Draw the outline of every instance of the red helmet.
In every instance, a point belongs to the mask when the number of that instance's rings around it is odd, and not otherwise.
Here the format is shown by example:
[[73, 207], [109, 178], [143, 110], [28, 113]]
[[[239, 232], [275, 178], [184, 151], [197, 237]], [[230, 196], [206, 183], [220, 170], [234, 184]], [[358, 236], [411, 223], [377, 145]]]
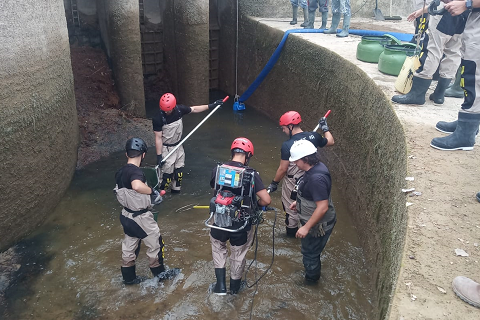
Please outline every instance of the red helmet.
[[236, 149], [240, 149], [247, 153], [251, 153], [252, 156], [254, 153], [254, 147], [250, 140], [246, 138], [242, 137], [238, 137], [240, 138], [237, 138], [233, 141], [231, 146], [231, 150]]
[[299, 113], [295, 111], [289, 111], [287, 112], [281, 116], [279, 122], [280, 126], [287, 126], [291, 124], [296, 125], [300, 123], [302, 121]]
[[174, 109], [176, 105], [176, 100], [175, 96], [171, 93], [166, 93], [160, 98], [159, 105], [160, 109], [164, 111], [169, 111]]

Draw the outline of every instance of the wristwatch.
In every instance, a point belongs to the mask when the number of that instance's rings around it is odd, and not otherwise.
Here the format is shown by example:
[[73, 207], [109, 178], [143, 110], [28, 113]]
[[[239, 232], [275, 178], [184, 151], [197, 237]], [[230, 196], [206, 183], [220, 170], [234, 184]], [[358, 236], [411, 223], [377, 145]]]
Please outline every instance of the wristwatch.
[[469, 10], [473, 9], [472, 8], [472, 0], [466, 0], [466, 8]]

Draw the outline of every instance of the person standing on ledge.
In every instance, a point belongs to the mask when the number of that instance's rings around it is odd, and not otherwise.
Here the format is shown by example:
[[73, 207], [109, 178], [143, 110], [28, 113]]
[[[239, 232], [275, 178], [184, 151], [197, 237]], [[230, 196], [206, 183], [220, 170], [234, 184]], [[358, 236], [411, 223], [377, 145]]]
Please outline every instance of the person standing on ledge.
[[[347, 37], [349, 34], [350, 23], [351, 15], [350, 0], [332, 0], [332, 23], [329, 29], [324, 31], [325, 34], [336, 34], [337, 37]], [[339, 24], [342, 14], [344, 15], [342, 31], [337, 34], [337, 28]]]
[[304, 26], [305, 29], [314, 29], [314, 24], [315, 20], [316, 10], [318, 8], [322, 15], [322, 23], [320, 28], [318, 29], [325, 29], [326, 27], [327, 22], [328, 18], [328, 0], [309, 0], [308, 3], [308, 22], [309, 23]]
[[299, 26], [304, 27], [309, 24], [308, 11], [307, 7], [308, 5], [308, 1], [306, 0], [290, 0], [290, 1], [292, 5], [293, 17], [292, 21], [290, 21], [290, 25], [294, 25], [297, 24], [298, 7], [300, 6], [303, 10], [304, 18], [304, 22]]

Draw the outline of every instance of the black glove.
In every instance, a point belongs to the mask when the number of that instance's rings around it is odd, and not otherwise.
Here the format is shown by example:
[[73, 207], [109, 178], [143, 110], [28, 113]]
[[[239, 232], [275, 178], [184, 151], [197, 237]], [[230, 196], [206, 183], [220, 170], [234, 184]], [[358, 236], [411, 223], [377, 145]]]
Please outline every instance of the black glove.
[[221, 99], [217, 100], [215, 102], [208, 105], [209, 110], [213, 110], [216, 106], [222, 106], [223, 104], [223, 100]]
[[267, 190], [270, 194], [271, 193], [277, 190], [277, 189], [279, 182], [277, 182], [273, 180], [272, 181], [268, 187], [267, 186]]
[[324, 117], [322, 117], [319, 121], [319, 125], [322, 131], [325, 132], [329, 131], [329, 128], [327, 124], [327, 119]]
[[163, 200], [163, 198], [160, 194], [156, 189], [152, 188], [152, 193], [150, 194], [151, 198], [151, 201], [152, 205], [156, 205], [160, 204]]
[[157, 156], [157, 165], [162, 166], [163, 164], [162, 162], [163, 158], [162, 154], [158, 155]]

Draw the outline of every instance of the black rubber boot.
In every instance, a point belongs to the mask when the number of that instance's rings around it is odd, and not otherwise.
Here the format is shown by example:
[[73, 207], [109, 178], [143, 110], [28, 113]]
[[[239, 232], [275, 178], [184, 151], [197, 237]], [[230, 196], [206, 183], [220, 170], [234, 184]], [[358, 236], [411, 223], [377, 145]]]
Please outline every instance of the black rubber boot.
[[295, 237], [296, 235], [297, 230], [298, 232], [298, 227], [296, 228], [290, 228], [286, 227], [286, 233], [287, 237]]
[[336, 34], [337, 32], [337, 28], [339, 24], [341, 16], [341, 14], [339, 13], [334, 13], [332, 16], [332, 23], [330, 28], [324, 31], [325, 34]]
[[239, 279], [235, 280], [231, 278], [230, 279], [230, 294], [237, 294], [239, 292], [241, 285], [241, 283], [242, 279]]
[[[439, 121], [436, 125], [436, 129], [441, 132], [448, 133], [453, 133], [455, 130], [457, 126], [457, 120], [456, 120], [452, 122]], [[478, 135], [479, 132], [478, 128], [475, 134], [476, 135]]]
[[479, 203], [480, 201], [480, 193], [479, 191], [476, 195], [476, 197]]
[[437, 83], [437, 85], [434, 91], [428, 98], [434, 102], [434, 104], [441, 105], [445, 102], [444, 101], [445, 92], [449, 85], [451, 81], [451, 79], [443, 78], [441, 76]]
[[[308, 11], [308, 24], [303, 28], [306, 29], [312, 29], [314, 28], [315, 16], [316, 12], [314, 11]], [[307, 10], [306, 8], [305, 10]]]
[[404, 95], [396, 95], [392, 97], [392, 101], [403, 104], [408, 104], [423, 105], [425, 102], [425, 94], [429, 87], [431, 83], [432, 79], [425, 79], [414, 76], [413, 78], [411, 91]]
[[445, 92], [445, 96], [448, 97], [460, 98], [464, 98], [464, 91], [460, 85], [461, 79], [461, 67], [460, 67], [457, 72], [456, 77], [454, 82]]
[[165, 271], [165, 268], [163, 264], [159, 266], [154, 268], [150, 268], [151, 271], [154, 277], [158, 276], [161, 273]]
[[226, 286], [226, 268], [215, 268], [215, 273], [217, 281], [215, 286], [213, 292], [218, 295], [226, 295], [227, 291]]
[[308, 8], [304, 8], [303, 10], [304, 18], [304, 22], [299, 26], [303, 27], [306, 27], [309, 23]]
[[322, 12], [322, 23], [320, 28], [318, 29], [326, 29], [327, 22], [328, 18], [328, 12]]
[[291, 22], [290, 20], [290, 25], [294, 25], [297, 24], [297, 18], [298, 10], [298, 6], [292, 6], [293, 16], [293, 18]]
[[467, 151], [473, 149], [475, 142], [475, 135], [479, 127], [480, 123], [480, 114], [476, 114], [470, 113], [459, 112], [457, 125], [455, 131], [451, 135], [444, 137], [438, 138], [434, 138], [431, 142], [431, 147], [441, 150], [463, 150]]
[[349, 33], [349, 29], [350, 25], [351, 15], [344, 15], [342, 30], [342, 31], [335, 36], [340, 37], [348, 37]]
[[126, 285], [132, 285], [141, 283], [144, 280], [141, 278], [136, 276], [136, 267], [134, 266], [130, 267], [121, 267], [121, 271], [123, 279], [123, 283]]

